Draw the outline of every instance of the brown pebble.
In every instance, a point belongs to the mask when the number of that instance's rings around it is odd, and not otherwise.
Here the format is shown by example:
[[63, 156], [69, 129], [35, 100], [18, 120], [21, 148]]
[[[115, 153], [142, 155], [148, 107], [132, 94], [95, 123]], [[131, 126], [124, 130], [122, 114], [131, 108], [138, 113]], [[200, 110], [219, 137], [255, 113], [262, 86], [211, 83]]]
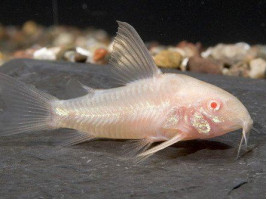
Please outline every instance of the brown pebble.
[[37, 24], [33, 21], [28, 21], [26, 22], [25, 22], [22, 28], [22, 30], [24, 33], [28, 35], [32, 35], [36, 33], [37, 29]]
[[163, 50], [154, 57], [154, 60], [157, 66], [161, 67], [170, 68], [179, 68], [180, 65], [182, 60], [182, 55], [179, 53], [174, 51], [168, 50]]
[[96, 49], [94, 53], [93, 59], [95, 62], [104, 61], [106, 54], [107, 56], [108, 51], [107, 50], [103, 48], [98, 48], [100, 49]]
[[61, 46], [60, 50], [56, 55], [56, 59], [59, 60], [65, 60], [68, 58], [65, 58], [65, 53], [69, 51], [76, 51], [75, 48], [75, 46], [71, 45], [67, 45], [62, 47]]
[[186, 55], [186, 57], [198, 56], [200, 55], [201, 43], [194, 44], [186, 41], [185, 40], [180, 42], [177, 45], [177, 47], [184, 50]]
[[74, 57], [74, 61], [77, 62], [82, 63], [86, 62], [87, 58], [88, 57], [79, 53], [76, 53]]
[[216, 74], [221, 74], [223, 66], [220, 64], [212, 60], [203, 58], [196, 56], [194, 56], [190, 58], [187, 65], [189, 70], [195, 72], [205, 73]]
[[160, 45], [157, 41], [153, 41], [151, 42], [147, 42], [145, 43], [146, 47], [150, 50], [155, 47], [158, 47]]
[[13, 35], [12, 40], [14, 42], [16, 43], [14, 44], [20, 45], [24, 43], [26, 39], [25, 35], [20, 31], [18, 31]]
[[249, 77], [249, 64], [246, 62], [241, 61], [235, 64], [230, 66], [230, 68], [224, 68], [223, 70], [223, 74], [225, 75], [234, 76]]
[[12, 55], [16, 58], [33, 58], [33, 54], [35, 51], [35, 49], [28, 49], [26, 50], [21, 50], [17, 51]]

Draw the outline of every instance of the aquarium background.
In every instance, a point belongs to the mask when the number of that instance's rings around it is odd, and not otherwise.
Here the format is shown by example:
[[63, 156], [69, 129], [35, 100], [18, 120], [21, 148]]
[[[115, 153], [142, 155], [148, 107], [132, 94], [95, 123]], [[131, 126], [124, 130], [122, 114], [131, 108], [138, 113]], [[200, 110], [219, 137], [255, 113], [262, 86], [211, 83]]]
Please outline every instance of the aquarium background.
[[24, 58], [41, 60], [60, 61], [106, 65], [112, 53], [113, 40], [118, 27], [117, 20], [126, 22], [133, 26], [140, 35], [158, 67], [177, 69], [184, 72], [186, 71], [234, 76], [257, 79], [262, 79], [266, 77], [266, 2], [262, 0], [239, 1], [183, 0], [177, 1], [137, 0], [120, 1], [86, 0], [71, 1], [55, 0], [43, 1], [21, 0], [13, 0], [9, 1], [3, 0], [0, 4], [0, 66], [13, 59]]
[[47, 26], [55, 24], [83, 27], [92, 26], [106, 30], [109, 34], [115, 34], [117, 29], [116, 20], [126, 21], [135, 27], [145, 41], [155, 40], [167, 44], [172, 44], [184, 40], [195, 42], [201, 41], [205, 45], [214, 45], [220, 42], [225, 43], [232, 43], [244, 41], [250, 44], [266, 44], [265, 34], [266, 24], [266, 2], [263, 0], [250, 0], [246, 1], [240, 0], [215, 0], [192, 0], [194, 1], [176, 0], [153, 0], [149, 1], [139, 0], [115, 1], [99, 0], [80, 0], [74, 1], [54, 0], [46, 1], [24, 0], [0, 0], [0, 23], [7, 25], [20, 25], [29, 20], [33, 20], [39, 23]]

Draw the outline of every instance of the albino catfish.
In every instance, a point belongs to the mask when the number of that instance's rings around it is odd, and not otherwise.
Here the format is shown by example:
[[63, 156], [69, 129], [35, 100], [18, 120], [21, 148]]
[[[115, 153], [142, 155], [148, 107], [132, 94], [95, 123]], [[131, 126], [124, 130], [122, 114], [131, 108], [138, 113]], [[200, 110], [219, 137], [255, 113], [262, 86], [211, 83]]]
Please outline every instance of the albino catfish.
[[[144, 158], [175, 143], [185, 140], [212, 138], [242, 128], [243, 130], [238, 152], [243, 143], [247, 144], [247, 134], [252, 127], [253, 122], [246, 108], [236, 97], [222, 89], [210, 84], [188, 76], [179, 74], [164, 73], [157, 67], [139, 35], [132, 26], [124, 22], [118, 22], [119, 26], [117, 34], [114, 40], [110, 63], [115, 70], [123, 86], [116, 88], [99, 90], [85, 86], [87, 95], [67, 100], [60, 100], [3, 74], [0, 74], [0, 94], [4, 100], [6, 108], [2, 114], [7, 112], [11, 121], [7, 126], [1, 128], [0, 136], [29, 132], [48, 129], [68, 128], [77, 130], [77, 136], [70, 139], [65, 143], [75, 144], [97, 138], [124, 139], [133, 139], [139, 141], [139, 158]], [[163, 142], [149, 149], [151, 144], [158, 141]]]

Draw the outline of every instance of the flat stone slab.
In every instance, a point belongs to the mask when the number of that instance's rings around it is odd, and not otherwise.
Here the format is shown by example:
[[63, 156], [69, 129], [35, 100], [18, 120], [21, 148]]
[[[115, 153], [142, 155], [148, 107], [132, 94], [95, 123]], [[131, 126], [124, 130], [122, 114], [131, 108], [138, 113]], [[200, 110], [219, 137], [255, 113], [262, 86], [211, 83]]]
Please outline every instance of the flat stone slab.
[[[112, 140], [103, 140], [93, 141], [69, 147], [59, 148], [55, 143], [68, 135], [70, 131], [66, 130], [43, 131], [0, 138], [0, 198], [7, 198], [265, 198], [266, 192], [265, 170], [266, 166], [266, 142], [265, 138], [266, 132], [266, 103], [265, 80], [252, 80], [241, 78], [201, 74], [187, 73], [190, 75], [219, 86], [229, 91], [241, 99], [250, 112], [255, 123], [254, 126], [260, 133], [252, 132], [249, 139], [249, 151], [243, 154], [240, 159], [235, 160], [237, 148], [241, 137], [241, 130], [230, 133], [220, 137], [207, 140], [197, 140], [178, 143], [159, 152], [139, 165], [125, 159], [124, 151], [131, 146], [128, 141]], [[22, 59], [8, 62], [1, 67], [0, 71], [32, 85], [61, 99], [67, 99], [78, 95], [79, 91], [68, 90], [68, 81], [75, 79], [86, 85], [96, 88], [108, 88], [116, 86], [110, 75], [110, 66], [101, 66], [85, 64], [77, 64], [61, 62], [53, 62]], [[176, 70], [163, 70], [168, 72], [181, 73]]]

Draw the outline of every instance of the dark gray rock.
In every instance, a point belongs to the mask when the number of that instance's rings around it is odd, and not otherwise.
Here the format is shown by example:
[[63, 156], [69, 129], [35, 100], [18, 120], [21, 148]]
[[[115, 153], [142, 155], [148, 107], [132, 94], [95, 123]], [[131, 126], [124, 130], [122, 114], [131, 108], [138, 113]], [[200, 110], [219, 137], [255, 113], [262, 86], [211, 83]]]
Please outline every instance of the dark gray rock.
[[[247, 107], [260, 133], [252, 132], [249, 141], [249, 151], [239, 159], [235, 160], [236, 152], [241, 135], [241, 131], [236, 131], [211, 140], [201, 140], [180, 142], [157, 153], [144, 162], [138, 165], [124, 159], [123, 151], [130, 145], [125, 141], [113, 140], [103, 140], [89, 142], [70, 147], [60, 148], [53, 143], [65, 137], [69, 131], [64, 130], [46, 131], [35, 133], [23, 134], [0, 138], [0, 198], [7, 198], [265, 198], [265, 153], [266, 115], [265, 88], [266, 80], [250, 80], [242, 78], [197, 74], [189, 74], [193, 76], [219, 86], [238, 96]], [[51, 62], [28, 60], [13, 60], [1, 67], [0, 71], [10, 75], [22, 81], [33, 85], [59, 98], [65, 99], [79, 95], [79, 91], [73, 92], [68, 91], [67, 82], [74, 78], [79, 80], [84, 84], [97, 88], [107, 88], [116, 86], [110, 77], [110, 66], [100, 66], [85, 64], [74, 64], [62, 62]], [[167, 70], [170, 72], [179, 73], [175, 70]]]

